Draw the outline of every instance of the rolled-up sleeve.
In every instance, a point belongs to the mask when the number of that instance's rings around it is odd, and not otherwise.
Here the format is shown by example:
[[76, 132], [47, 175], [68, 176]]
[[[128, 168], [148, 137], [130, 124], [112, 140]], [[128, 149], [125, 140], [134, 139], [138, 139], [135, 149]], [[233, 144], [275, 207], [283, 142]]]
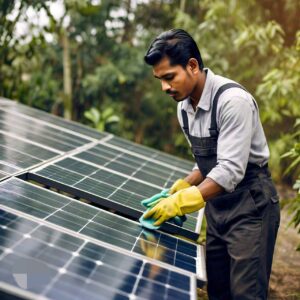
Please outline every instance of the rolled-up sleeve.
[[233, 97], [221, 106], [219, 112], [219, 133], [217, 151], [217, 165], [211, 170], [207, 176], [224, 188], [228, 192], [232, 192], [238, 183], [243, 179], [249, 158], [253, 125], [253, 116], [255, 108], [249, 102], [249, 101], [241, 97]]

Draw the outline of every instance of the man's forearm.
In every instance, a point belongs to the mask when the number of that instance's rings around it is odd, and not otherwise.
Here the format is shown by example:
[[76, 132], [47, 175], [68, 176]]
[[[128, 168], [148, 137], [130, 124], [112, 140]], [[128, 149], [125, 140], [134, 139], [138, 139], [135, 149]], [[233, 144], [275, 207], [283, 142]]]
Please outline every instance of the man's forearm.
[[206, 201], [220, 194], [224, 191], [224, 188], [218, 184], [213, 180], [210, 178], [204, 178], [206, 179], [202, 181], [201, 184], [197, 186], [197, 187], [202, 195], [204, 200], [205, 201]]
[[196, 185], [196, 186], [200, 184], [203, 180], [204, 179], [200, 171], [201, 170], [195, 169], [197, 170], [193, 170], [188, 176], [183, 179], [191, 185]]
[[184, 180], [190, 184], [191, 185], [195, 185], [200, 191], [205, 201], [206, 201], [224, 192], [224, 188], [215, 182], [215, 181], [210, 178], [204, 178], [200, 170], [196, 169], [191, 172]]

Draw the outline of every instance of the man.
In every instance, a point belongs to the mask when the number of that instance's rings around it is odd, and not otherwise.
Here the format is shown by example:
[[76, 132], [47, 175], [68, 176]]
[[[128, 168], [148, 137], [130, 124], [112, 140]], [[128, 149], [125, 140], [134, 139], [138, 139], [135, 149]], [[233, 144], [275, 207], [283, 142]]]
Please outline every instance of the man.
[[186, 178], [177, 180], [170, 189], [171, 196], [163, 199], [145, 215], [145, 219], [152, 218], [157, 221], [153, 225], [159, 225], [175, 216], [179, 216], [199, 210], [206, 204], [205, 211], [207, 221], [206, 260], [208, 284], [207, 286], [209, 299], [266, 299], [274, 249], [280, 218], [278, 197], [268, 169], [269, 150], [260, 120], [257, 104], [251, 95], [240, 85], [229, 79], [216, 75], [209, 69], [204, 67], [198, 47], [192, 37], [182, 29], [173, 29], [159, 35], [152, 43], [144, 58], [147, 64], [152, 65], [154, 76], [161, 81], [162, 89], [178, 103], [178, 117], [180, 125], [192, 149], [196, 164], [193, 170]]

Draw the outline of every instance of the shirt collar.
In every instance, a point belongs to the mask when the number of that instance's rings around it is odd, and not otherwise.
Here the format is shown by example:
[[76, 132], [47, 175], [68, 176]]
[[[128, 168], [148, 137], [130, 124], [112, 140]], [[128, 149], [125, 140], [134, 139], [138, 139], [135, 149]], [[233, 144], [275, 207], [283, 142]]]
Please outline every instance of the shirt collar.
[[[198, 108], [203, 110], [205, 111], [209, 111], [211, 106], [211, 100], [213, 84], [213, 80], [215, 75], [209, 68], [203, 68], [206, 73], [206, 79], [203, 91], [199, 101], [197, 105]], [[193, 108], [191, 104], [190, 98], [189, 97], [184, 100], [183, 99], [182, 109], [183, 109], [188, 112], [194, 112]]]

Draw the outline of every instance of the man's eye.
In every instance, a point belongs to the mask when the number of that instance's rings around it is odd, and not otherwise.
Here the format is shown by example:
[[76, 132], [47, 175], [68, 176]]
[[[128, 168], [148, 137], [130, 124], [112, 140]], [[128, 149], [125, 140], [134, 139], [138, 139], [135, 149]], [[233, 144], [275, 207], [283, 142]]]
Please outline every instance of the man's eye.
[[173, 79], [175, 77], [173, 76], [168, 76], [164, 78], [166, 79], [165, 80], [169, 81]]

